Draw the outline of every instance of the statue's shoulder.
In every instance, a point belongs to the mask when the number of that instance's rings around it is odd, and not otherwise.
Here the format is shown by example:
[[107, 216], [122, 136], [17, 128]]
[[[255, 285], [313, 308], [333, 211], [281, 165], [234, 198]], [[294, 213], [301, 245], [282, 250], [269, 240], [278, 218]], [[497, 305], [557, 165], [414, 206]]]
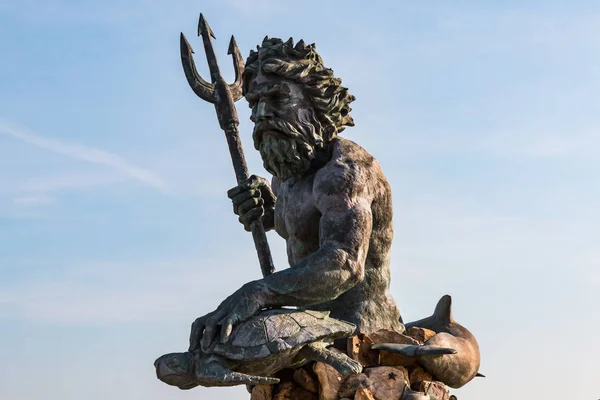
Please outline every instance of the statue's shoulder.
[[375, 158], [362, 147], [354, 142], [344, 138], [336, 138], [333, 143], [331, 159], [325, 168], [335, 169], [340, 171], [340, 173], [348, 174], [354, 178], [357, 178], [357, 175], [370, 174], [374, 169], [379, 169], [379, 166]]
[[332, 156], [331, 161], [342, 164], [356, 164], [359, 166], [363, 166], [368, 167], [376, 161], [364, 148], [352, 141], [346, 138], [338, 137], [333, 141]]
[[356, 193], [357, 186], [363, 186], [368, 185], [369, 181], [372, 177], [374, 170], [380, 170], [376, 160], [362, 147], [350, 140], [343, 138], [336, 138], [332, 144], [332, 152], [331, 158], [316, 174], [313, 188], [318, 192], [340, 193], [350, 191]]

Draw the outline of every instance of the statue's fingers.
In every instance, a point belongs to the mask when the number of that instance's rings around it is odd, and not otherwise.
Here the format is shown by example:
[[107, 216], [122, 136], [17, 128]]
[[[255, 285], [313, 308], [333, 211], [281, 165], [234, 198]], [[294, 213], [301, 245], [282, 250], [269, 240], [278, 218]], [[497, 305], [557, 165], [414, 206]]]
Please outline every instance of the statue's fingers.
[[216, 333], [217, 324], [217, 320], [214, 316], [209, 318], [206, 322], [201, 340], [201, 348], [206, 351], [210, 346]]
[[237, 321], [237, 318], [234, 316], [227, 318], [221, 322], [220, 342], [225, 343], [229, 338], [232, 332], [233, 326]]
[[247, 181], [246, 180], [249, 189], [259, 189], [266, 182], [264, 178], [259, 177], [255, 175], [251, 175]]
[[250, 183], [248, 179], [239, 185], [228, 190], [227, 192], [227, 196], [231, 199], [232, 199], [239, 195], [249, 191], [252, 188]]
[[252, 191], [246, 191], [248, 190], [244, 191], [231, 198], [231, 199], [233, 203], [238, 205], [242, 203], [249, 198], [254, 197], [251, 195], [253, 195]]
[[261, 194], [259, 190], [250, 190], [252, 191], [247, 191], [240, 194], [236, 196], [232, 199], [234, 214], [239, 215], [240, 212], [239, 207], [242, 204], [252, 199], [260, 198]]
[[256, 189], [252, 189], [245, 191], [233, 197], [232, 200], [233, 203], [239, 205], [251, 198], [254, 198], [261, 197], [261, 193], [260, 190]]
[[238, 210], [239, 214], [245, 214], [252, 209], [264, 205], [264, 199], [260, 198], [253, 197], [245, 201], [238, 206]]
[[233, 203], [238, 205], [240, 204], [247, 199], [253, 196], [252, 195], [249, 190], [245, 190], [229, 198], [231, 199]]
[[202, 334], [204, 330], [205, 326], [206, 317], [200, 317], [195, 320], [192, 324], [189, 342], [189, 351], [193, 351], [198, 347]]
[[239, 220], [244, 226], [247, 231], [250, 231], [250, 226], [253, 221], [259, 219], [264, 213], [264, 209], [261, 205], [250, 210], [246, 213], [240, 215]]
[[242, 193], [246, 190], [240, 185], [237, 186], [228, 190], [227, 192], [227, 196], [231, 199], [233, 199], [233, 198], [241, 193]]
[[250, 190], [259, 188], [264, 183], [262, 178], [258, 177], [255, 175], [251, 175], [249, 178], [237, 186], [228, 190], [227, 194], [229, 198], [233, 199], [236, 196], [242, 193]]

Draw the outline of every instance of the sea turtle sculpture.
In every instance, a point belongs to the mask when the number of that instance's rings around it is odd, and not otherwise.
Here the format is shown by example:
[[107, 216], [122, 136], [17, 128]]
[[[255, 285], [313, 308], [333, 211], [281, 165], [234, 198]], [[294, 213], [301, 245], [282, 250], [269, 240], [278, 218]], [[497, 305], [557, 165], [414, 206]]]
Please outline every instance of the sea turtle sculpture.
[[327, 348], [335, 339], [351, 336], [356, 327], [352, 324], [329, 317], [329, 312], [289, 309], [273, 309], [264, 311], [235, 327], [227, 342], [215, 344], [205, 351], [198, 349], [191, 352], [165, 354], [155, 361], [157, 378], [166, 383], [184, 389], [190, 389], [197, 386], [229, 386], [245, 384], [277, 384], [279, 380], [271, 376], [285, 368], [296, 368], [310, 361], [319, 361], [329, 364], [343, 375], [362, 372], [362, 365], [346, 355]]

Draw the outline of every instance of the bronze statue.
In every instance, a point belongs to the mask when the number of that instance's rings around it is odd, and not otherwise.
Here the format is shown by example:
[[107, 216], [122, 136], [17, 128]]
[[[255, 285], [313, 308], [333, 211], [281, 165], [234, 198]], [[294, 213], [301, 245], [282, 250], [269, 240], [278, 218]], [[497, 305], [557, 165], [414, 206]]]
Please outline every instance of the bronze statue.
[[[377, 161], [362, 147], [340, 136], [345, 127], [354, 125], [349, 104], [355, 99], [324, 64], [314, 45], [268, 37], [247, 58], [245, 66], [233, 37], [229, 48], [236, 70], [236, 81], [229, 86], [221, 76], [210, 38], [215, 36], [201, 14], [198, 33], [202, 36], [211, 74], [211, 84], [199, 77], [193, 62], [191, 46], [181, 34], [181, 50], [183, 67], [190, 86], [198, 96], [214, 104], [221, 128], [225, 131], [238, 183], [227, 193], [244, 228], [252, 232], [264, 278], [247, 283], [226, 299], [212, 312], [196, 319], [192, 325], [188, 352], [167, 354], [156, 361], [157, 376], [163, 381], [183, 388], [243, 384], [270, 384], [278, 381], [271, 377], [280, 369], [300, 366], [312, 360], [319, 360], [334, 366], [343, 375], [360, 372], [363, 367], [345, 355], [324, 349], [334, 339], [358, 333], [367, 334], [384, 330], [405, 331], [399, 311], [390, 293], [390, 251], [393, 234], [391, 189]], [[424, 321], [438, 334], [424, 345], [380, 344], [373, 347], [428, 361], [422, 364], [457, 387], [472, 379], [479, 366], [479, 354], [474, 337], [456, 334], [460, 326], [450, 318], [449, 297], [443, 303], [449, 305]], [[248, 173], [237, 129], [239, 123], [233, 103], [244, 96], [252, 110], [254, 148], [260, 152], [265, 169], [272, 175], [271, 181]], [[273, 228], [286, 242], [289, 268], [275, 272], [265, 233]], [[283, 321], [291, 312], [288, 307], [295, 307], [295, 316], [331, 315], [308, 325], [299, 324], [291, 330], [266, 328], [265, 321]], [[471, 353], [456, 355], [474, 342]], [[301, 335], [288, 343], [286, 334]], [[460, 364], [460, 371], [448, 372], [456, 365]]]
[[240, 220], [248, 230], [253, 221], [260, 220], [266, 230], [274, 229], [287, 243], [290, 267], [247, 284], [229, 297], [213, 312], [197, 319], [194, 323], [190, 339], [190, 351], [201, 343], [207, 349], [217, 334], [225, 342], [235, 323], [246, 320], [263, 308], [291, 306], [330, 311], [332, 317], [354, 323], [361, 332], [369, 333], [384, 327], [399, 329], [401, 321], [399, 312], [389, 292], [390, 275], [389, 262], [393, 231], [391, 193], [390, 187], [377, 162], [368, 152], [356, 144], [338, 135], [345, 127], [353, 125], [349, 104], [355, 99], [324, 64], [313, 45], [265, 38], [261, 46], [248, 57], [243, 76], [243, 92], [252, 109], [254, 146], [261, 154], [266, 169], [273, 174], [270, 186], [267, 180], [253, 176], [228, 192]]

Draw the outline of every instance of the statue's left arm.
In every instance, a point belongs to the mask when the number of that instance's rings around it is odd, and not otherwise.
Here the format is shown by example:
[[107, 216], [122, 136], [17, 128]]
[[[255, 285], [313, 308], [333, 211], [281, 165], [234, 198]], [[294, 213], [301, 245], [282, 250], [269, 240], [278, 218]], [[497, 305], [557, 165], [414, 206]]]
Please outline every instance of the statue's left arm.
[[357, 182], [348, 167], [334, 166], [318, 172], [313, 185], [313, 196], [316, 207], [321, 214], [319, 225], [319, 249], [293, 267], [276, 273], [256, 282], [262, 287], [262, 296], [263, 307], [292, 306], [307, 306], [332, 300], [353, 287], [364, 279], [364, 269], [372, 228], [371, 198], [365, 193], [364, 182]]
[[326, 167], [317, 173], [313, 186], [313, 196], [315, 204], [321, 215], [319, 226], [319, 249], [293, 267], [270, 275], [263, 279], [251, 282], [245, 285], [222, 303], [215, 312], [199, 318], [193, 323], [189, 346], [195, 349], [202, 337], [202, 348], [208, 348], [220, 325], [221, 341], [226, 340], [232, 330], [233, 324], [245, 320], [258, 312], [261, 308], [284, 306], [307, 306], [332, 300], [353, 287], [364, 279], [364, 269], [372, 228], [371, 198], [368, 179], [346, 165], [335, 165]]

